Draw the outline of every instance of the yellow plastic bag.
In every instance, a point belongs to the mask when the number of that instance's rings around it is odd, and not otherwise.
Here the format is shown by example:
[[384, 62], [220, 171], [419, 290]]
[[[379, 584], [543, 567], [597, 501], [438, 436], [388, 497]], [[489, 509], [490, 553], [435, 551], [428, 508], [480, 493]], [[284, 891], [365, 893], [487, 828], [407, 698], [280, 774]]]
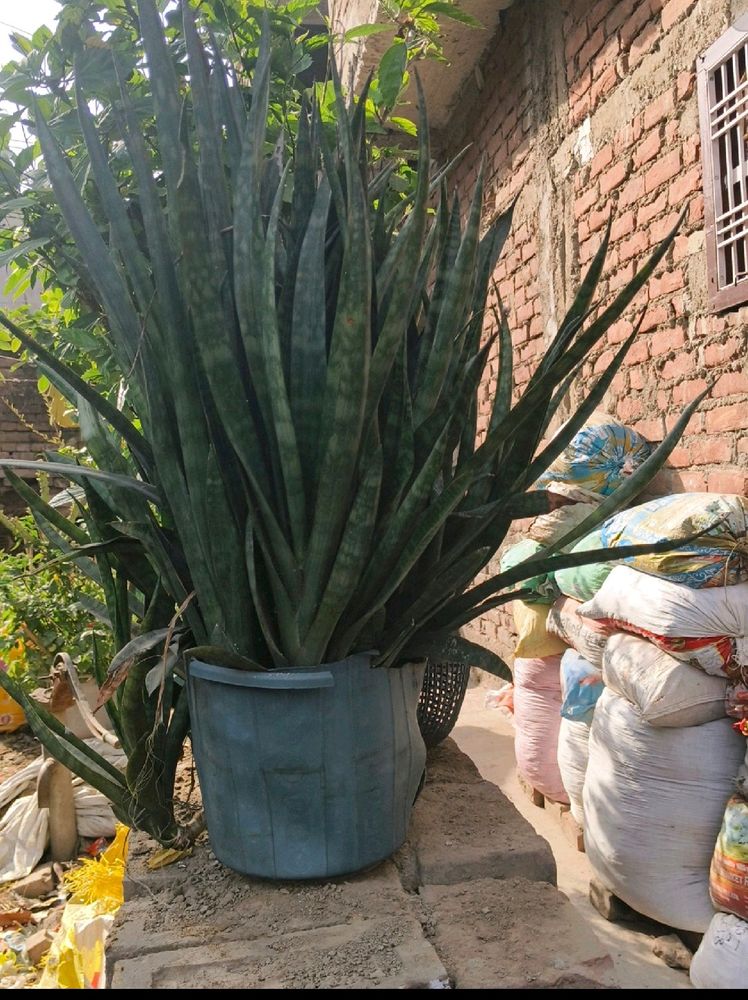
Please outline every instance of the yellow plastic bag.
[[513, 601], [512, 605], [515, 627], [517, 634], [517, 641], [514, 652], [517, 657], [532, 659], [557, 655], [562, 653], [569, 647], [562, 640], [547, 631], [546, 625], [550, 608], [547, 604], [531, 604], [521, 601]]
[[22, 708], [4, 689], [0, 688], [0, 733], [11, 733], [23, 726], [26, 722], [26, 718]]
[[42, 989], [106, 989], [106, 967], [105, 944], [116, 913], [123, 901], [123, 884], [128, 828], [118, 823], [115, 839], [99, 859], [85, 861], [65, 877], [65, 884], [73, 893], [64, 910], [60, 927], [51, 946], [40, 981], [35, 988]]

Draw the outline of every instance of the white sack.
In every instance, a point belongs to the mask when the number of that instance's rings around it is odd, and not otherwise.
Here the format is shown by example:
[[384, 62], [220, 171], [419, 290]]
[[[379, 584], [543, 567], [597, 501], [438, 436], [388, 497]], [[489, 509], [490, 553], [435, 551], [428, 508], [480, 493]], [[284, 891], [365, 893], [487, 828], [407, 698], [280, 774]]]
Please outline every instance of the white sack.
[[693, 958], [690, 968], [690, 980], [696, 989], [732, 989], [741, 990], [745, 988], [748, 971], [748, 923], [733, 915], [718, 913], [713, 918]]
[[726, 680], [706, 673], [669, 655], [647, 640], [618, 632], [608, 640], [603, 657], [603, 678], [605, 685], [632, 704], [644, 720], [653, 726], [672, 727], [697, 726], [725, 717]]
[[569, 799], [571, 814], [580, 826], [584, 824], [583, 801], [583, 790], [588, 763], [589, 751], [589, 737], [591, 724], [583, 721], [573, 721], [562, 717], [559, 729], [557, 759], [563, 785]]
[[[697, 589], [644, 573], [625, 565], [614, 567], [595, 596], [579, 608], [579, 613], [593, 619], [614, 619], [661, 636], [672, 637], [697, 637], [728, 636], [737, 638], [748, 636], [748, 582], [730, 585]], [[747, 644], [739, 643], [738, 649], [745, 655]]]
[[679, 728], [654, 727], [643, 721], [629, 702], [606, 689], [597, 703], [590, 732], [589, 759], [583, 794], [586, 851], [591, 865], [604, 885], [641, 914], [679, 929], [705, 932], [715, 912], [709, 896], [709, 870], [715, 842], [720, 830], [726, 802], [733, 790], [733, 780], [745, 752], [745, 741], [726, 718], [695, 727]]

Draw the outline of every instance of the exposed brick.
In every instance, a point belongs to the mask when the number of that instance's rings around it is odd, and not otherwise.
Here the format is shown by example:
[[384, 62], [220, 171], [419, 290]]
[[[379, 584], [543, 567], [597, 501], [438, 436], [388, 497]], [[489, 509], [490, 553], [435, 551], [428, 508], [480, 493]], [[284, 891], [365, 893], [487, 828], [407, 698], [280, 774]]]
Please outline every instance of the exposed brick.
[[702, 378], [694, 378], [678, 383], [673, 389], [673, 402], [680, 406], [684, 405], [690, 402], [695, 398], [707, 387], [706, 381]]
[[648, 232], [641, 230], [635, 230], [629, 238], [619, 244], [619, 256], [621, 261], [625, 261], [639, 258], [645, 254], [649, 248], [649, 241]]
[[591, 207], [597, 203], [599, 196], [599, 190], [597, 185], [591, 187], [575, 200], [574, 207], [575, 218], [579, 219], [583, 215], [588, 212]]
[[675, 468], [686, 468], [690, 467], [692, 463], [689, 449], [679, 444], [672, 452], [668, 460], [668, 464]]
[[618, 75], [615, 66], [608, 66], [599, 76], [593, 77], [592, 85], [590, 91], [590, 103], [593, 108], [596, 106], [600, 99], [613, 90], [618, 79]]
[[611, 240], [616, 241], [624, 237], [631, 235], [634, 231], [634, 216], [633, 211], [628, 211], [614, 218], [611, 229]]
[[[659, 303], [657, 304], [648, 306], [641, 325], [641, 332], [646, 333], [670, 323], [671, 317], [670, 312], [666, 304]], [[667, 331], [671, 333], [674, 331]]]
[[649, 345], [652, 356], [659, 356], [665, 354], [682, 346], [685, 342], [685, 335], [682, 329], [678, 327], [673, 327], [659, 330], [652, 334], [649, 340]]
[[653, 20], [648, 23], [632, 42], [629, 51], [629, 61], [632, 68], [638, 64], [641, 60], [655, 45], [661, 34], [661, 26], [657, 21]]
[[600, 178], [600, 192], [603, 196], [608, 194], [620, 185], [625, 179], [627, 175], [629, 166], [628, 161], [621, 161], [605, 172]]
[[719, 377], [712, 390], [711, 397], [715, 398], [738, 394], [748, 395], [748, 375], [741, 372], [734, 373], [726, 373]]
[[643, 128], [647, 131], [666, 119], [675, 109], [674, 91], [672, 88], [666, 91], [648, 105], [643, 114]]
[[610, 5], [612, 8], [611, 12], [607, 17], [604, 24], [606, 34], [610, 34], [617, 31], [631, 16], [633, 12], [640, 0], [616, 0], [618, 1]]
[[707, 367], [712, 367], [723, 364], [732, 360], [742, 355], [745, 350], [745, 343], [743, 339], [739, 337], [733, 336], [723, 343], [707, 345], [704, 349], [704, 362]]
[[662, 137], [659, 131], [655, 129], [648, 133], [639, 145], [638, 145], [634, 154], [634, 163], [637, 168], [646, 163], [658, 155], [662, 147]]
[[593, 56], [597, 54], [603, 46], [605, 39], [604, 31], [602, 25], [598, 26], [579, 51], [578, 60], [578, 66], [583, 67], [592, 61]]
[[651, 278], [648, 284], [650, 299], [656, 299], [663, 295], [672, 295], [672, 293], [681, 289], [685, 286], [685, 275], [681, 269], [666, 272], [661, 275]]
[[696, 77], [694, 72], [690, 70], [684, 70], [678, 74], [676, 81], [676, 98], [679, 104], [688, 99], [693, 93], [695, 87]]
[[613, 147], [611, 143], [607, 143], [595, 154], [590, 163], [590, 174], [594, 177], [610, 165], [613, 159]]
[[672, 212], [667, 215], [655, 221], [650, 228], [650, 234], [653, 241], [657, 243], [664, 239], [669, 234], [676, 224], [679, 212]]
[[662, 25], [663, 31], [668, 31], [678, 19], [686, 13], [694, 4], [697, 0], [667, 0], [662, 9]]
[[744, 496], [748, 493], [748, 471], [739, 469], [729, 468], [716, 470], [709, 472], [707, 480], [707, 487], [709, 492], [715, 492], [733, 494]]
[[582, 19], [568, 34], [565, 41], [565, 54], [567, 61], [574, 60], [577, 55], [588, 38], [589, 32], [588, 25], [586, 19]]
[[637, 226], [645, 226], [654, 218], [662, 213], [667, 208], [668, 195], [668, 191], [664, 191], [648, 204], [637, 207]]
[[635, 175], [628, 179], [621, 189], [619, 194], [618, 201], [619, 208], [625, 207], [639, 201], [643, 196], [645, 192], [644, 183], [644, 178], [640, 175]]
[[748, 428], [748, 407], [744, 402], [727, 405], [723, 405], [710, 410], [705, 415], [705, 425], [708, 433], [721, 433], [727, 431], [743, 430]]
[[675, 207], [681, 208], [685, 200], [691, 195], [701, 191], [702, 182], [701, 165], [696, 165], [687, 170], [680, 173], [669, 186], [669, 203]]
[[[638, 365], [648, 360], [650, 356], [648, 343], [646, 339], [640, 335], [634, 342], [628, 352], [626, 358], [627, 364], [630, 366]], [[635, 386], [633, 382], [643, 375], [642, 369], [630, 367], [630, 377], [632, 388], [642, 388], [647, 383], [643, 381]]]
[[685, 353], [678, 353], [674, 358], [665, 362], [662, 371], [662, 378], [667, 379], [675, 379], [682, 378], [688, 374], [693, 370], [693, 360], [691, 356]]
[[699, 435], [694, 435], [691, 439], [691, 453], [693, 464], [699, 465], [729, 463], [732, 456], [732, 443], [724, 437], [706, 437]]
[[636, 423], [636, 428], [642, 435], [647, 440], [651, 442], [656, 442], [662, 440], [664, 433], [663, 423], [660, 417], [653, 418], [655, 419], [642, 420]]
[[681, 163], [680, 154], [680, 150], [676, 148], [667, 153], [658, 160], [647, 170], [644, 180], [645, 191], [649, 193], [655, 190], [675, 176], [679, 172]]

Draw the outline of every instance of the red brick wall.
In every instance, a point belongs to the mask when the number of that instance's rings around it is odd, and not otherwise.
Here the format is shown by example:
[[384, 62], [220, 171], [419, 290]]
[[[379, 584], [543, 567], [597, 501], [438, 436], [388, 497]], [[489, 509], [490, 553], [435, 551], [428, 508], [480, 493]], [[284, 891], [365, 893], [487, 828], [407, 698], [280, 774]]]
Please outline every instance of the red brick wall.
[[[571, 300], [582, 271], [599, 245], [609, 213], [614, 212], [611, 246], [600, 291], [604, 300], [623, 285], [687, 206], [686, 219], [655, 276], [589, 359], [578, 389], [603, 370], [645, 306], [646, 314], [641, 331], [605, 402], [607, 409], [654, 441], [661, 440], [684, 406], [711, 381], [715, 384], [656, 484], [658, 492], [697, 490], [748, 493], [748, 375], [746, 371], [746, 307], [715, 315], [708, 310], [695, 60], [748, 6], [748, 0], [567, 0], [534, 0], [510, 8], [481, 67], [482, 89], [470, 80], [442, 145], [445, 156], [472, 144], [455, 175], [456, 185], [466, 194], [472, 189], [482, 157], [488, 170], [487, 216], [504, 209], [518, 193], [514, 229], [495, 275], [514, 330], [516, 384], [523, 386]], [[498, 615], [478, 624], [484, 640], [506, 651], [507, 623]], [[489, 383], [483, 388], [483, 427], [493, 391]]]

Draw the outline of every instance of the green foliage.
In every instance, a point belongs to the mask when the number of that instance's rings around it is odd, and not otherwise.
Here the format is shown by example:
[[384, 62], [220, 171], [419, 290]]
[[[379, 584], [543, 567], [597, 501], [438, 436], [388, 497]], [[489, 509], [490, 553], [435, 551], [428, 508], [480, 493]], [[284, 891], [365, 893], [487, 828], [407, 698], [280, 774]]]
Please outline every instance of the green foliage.
[[96, 657], [107, 660], [111, 657], [111, 631], [108, 622], [99, 621], [92, 612], [103, 599], [101, 588], [85, 576], [72, 564], [59, 561], [59, 552], [41, 534], [30, 515], [18, 519], [0, 515], [2, 526], [13, 533], [14, 543], [12, 550], [0, 552], [0, 657], [12, 666], [14, 674], [30, 688], [36, 687], [41, 677], [48, 674], [55, 655], [63, 651], [70, 655], [82, 676], [94, 677]]

